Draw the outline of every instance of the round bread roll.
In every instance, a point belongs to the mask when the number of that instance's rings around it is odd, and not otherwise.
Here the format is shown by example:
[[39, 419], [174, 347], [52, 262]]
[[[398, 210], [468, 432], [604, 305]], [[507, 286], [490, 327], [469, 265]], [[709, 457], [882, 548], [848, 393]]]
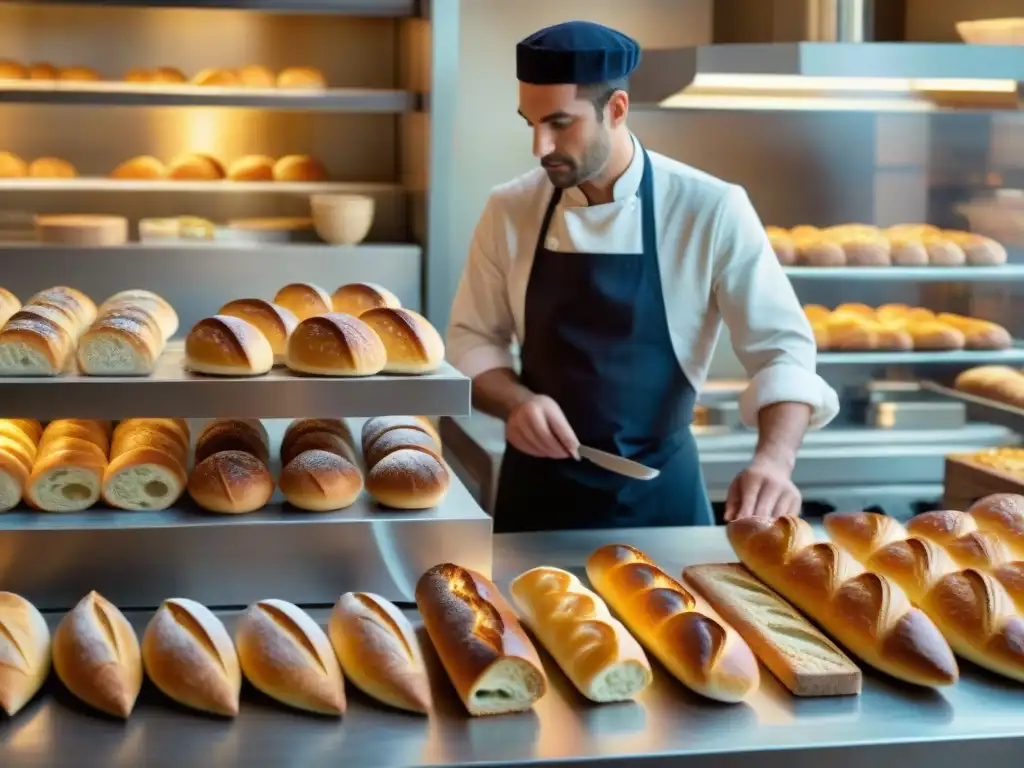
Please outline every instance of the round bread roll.
[[372, 468], [386, 456], [398, 450], [405, 449], [418, 449], [436, 456], [440, 460], [442, 456], [442, 450], [439, 442], [426, 432], [413, 428], [402, 427], [384, 432], [373, 442], [365, 456], [366, 467]]
[[344, 313], [358, 317], [370, 309], [383, 308], [400, 308], [401, 304], [397, 297], [387, 289], [377, 284], [360, 282], [347, 284], [340, 287], [335, 291], [332, 297], [333, 311]]
[[69, 162], [63, 159], [54, 157], [41, 157], [32, 161], [28, 168], [28, 176], [35, 178], [73, 178], [77, 175], [75, 167]]
[[25, 79], [27, 73], [24, 66], [17, 62], [9, 60], [0, 60], [0, 80], [18, 80]]
[[1005, 264], [1007, 260], [1007, 252], [1004, 246], [993, 239], [972, 233], [959, 231], [946, 231], [942, 234], [962, 248], [965, 254], [967, 264], [971, 266], [997, 266]]
[[821, 239], [821, 230], [816, 227], [808, 225], [800, 225], [789, 230], [790, 237], [796, 242], [801, 242]]
[[0, 178], [23, 178], [27, 176], [28, 170], [28, 165], [21, 157], [9, 152], [0, 152]]
[[58, 79], [62, 81], [93, 82], [101, 80], [100, 74], [93, 68], [82, 66], [73, 66], [69, 67], [60, 68], [58, 72]]
[[906, 324], [901, 321], [892, 321], [888, 322], [879, 322], [877, 330], [877, 349], [891, 351], [908, 351], [914, 348], [913, 336], [906, 330]]
[[811, 323], [822, 322], [827, 320], [831, 313], [829, 309], [821, 305], [814, 304], [810, 304], [803, 307], [804, 314]]
[[843, 303], [836, 307], [835, 314], [853, 314], [868, 319], [875, 319], [876, 313], [873, 308], [865, 304], [856, 302]]
[[799, 265], [813, 267], [838, 267], [846, 265], [846, 255], [841, 245], [833, 241], [809, 239], [805, 240], [796, 240], [796, 260]]
[[153, 81], [153, 70], [142, 68], [132, 68], [127, 72], [123, 78], [124, 82], [135, 83], [149, 83]]
[[346, 702], [342, 673], [333, 649], [325, 633], [311, 617], [295, 605], [281, 600], [266, 599], [249, 606], [237, 624], [235, 638], [242, 671], [251, 684], [265, 694], [288, 706], [322, 715], [341, 715], [345, 712]]
[[889, 241], [884, 237], [874, 233], [870, 234], [859, 232], [855, 234], [844, 235], [840, 241], [844, 251], [847, 265], [863, 267], [878, 267], [891, 266], [891, 247]]
[[166, 177], [175, 180], [187, 180], [208, 181], [219, 180], [225, 178], [225, 170], [219, 161], [209, 155], [190, 153], [176, 157], [169, 165], [167, 169]]
[[209, 457], [225, 451], [249, 453], [265, 465], [269, 465], [269, 449], [265, 438], [253, 425], [244, 420], [222, 419], [207, 425], [197, 438], [195, 450], [195, 462], [199, 464]]
[[173, 67], [159, 67], [151, 72], [151, 81], [155, 83], [178, 84], [186, 83], [187, 79], [183, 73], [178, 69]]
[[184, 492], [188, 479], [184, 466], [177, 457], [159, 448], [140, 447], [123, 451], [108, 465], [103, 477], [102, 496], [106, 503], [118, 509], [135, 511], [167, 509], [176, 503]]
[[376, 441], [385, 433], [394, 429], [415, 429], [424, 432], [432, 437], [436, 444], [441, 445], [441, 440], [439, 434], [428, 418], [423, 416], [398, 415], [373, 417], [366, 420], [363, 425], [361, 433], [361, 443], [364, 455], [368, 454]]
[[241, 422], [249, 427], [259, 435], [264, 445], [269, 447], [269, 435], [265, 427], [260, 419], [250, 418], [234, 418], [220, 417], [211, 420], [204, 425], [198, 434], [197, 442], [204, 440], [207, 432], [216, 428], [222, 423], [226, 422], [235, 423]]
[[144, 634], [141, 653], [147, 676], [168, 697], [183, 706], [216, 715], [232, 717], [238, 715], [241, 684], [241, 675], [238, 657], [230, 635], [220, 620], [205, 606], [186, 598], [171, 598], [164, 601], [147, 626]]
[[230, 165], [227, 175], [228, 179], [234, 181], [270, 181], [274, 179], [273, 171], [275, 159], [266, 155], [247, 155], [237, 159]]
[[289, 67], [281, 71], [277, 77], [277, 86], [281, 88], [308, 89], [322, 89], [326, 87], [326, 79], [321, 71], [313, 67], [299, 66], [301, 67]]
[[411, 310], [403, 308], [378, 308], [363, 313], [359, 319], [366, 323], [381, 338], [388, 356], [383, 370], [387, 373], [416, 374], [432, 372], [440, 366], [444, 359], [445, 350], [443, 340], [435, 328], [422, 316]]
[[332, 376], [368, 376], [380, 373], [387, 363], [387, 353], [381, 338], [361, 319], [341, 313], [330, 313], [312, 317], [301, 322], [289, 339], [286, 364], [293, 371], [310, 374]]
[[829, 337], [827, 325], [825, 321], [813, 321], [811, 324], [812, 334], [813, 334], [817, 351], [827, 351], [829, 348]]
[[908, 267], [925, 266], [929, 265], [929, 257], [927, 247], [920, 239], [912, 239], [901, 237], [893, 237], [889, 240], [891, 244], [891, 261], [894, 266]]
[[54, 634], [52, 648], [53, 667], [61, 681], [71, 693], [87, 704], [109, 715], [127, 719], [132, 712], [143, 682], [143, 670], [138, 639], [130, 623], [116, 607], [93, 590], [62, 618]]
[[292, 460], [300, 454], [307, 451], [326, 451], [337, 455], [354, 465], [358, 465], [358, 459], [351, 444], [339, 435], [324, 431], [315, 431], [304, 434], [281, 446], [281, 464], [286, 467]]
[[274, 297], [274, 303], [285, 308], [294, 314], [300, 322], [312, 316], [326, 314], [332, 312], [332, 300], [330, 296], [323, 288], [311, 283], [292, 283], [281, 288]]
[[884, 322], [905, 321], [912, 309], [907, 304], [891, 303], [880, 306], [876, 309], [874, 314], [880, 322]]
[[910, 223], [891, 226], [884, 230], [884, 234], [891, 238], [899, 238], [920, 240], [925, 238], [938, 236], [942, 233], [939, 228], [928, 224]]
[[26, 500], [34, 507], [43, 511], [59, 513], [84, 511], [99, 501], [103, 476], [107, 462], [98, 458], [94, 451], [58, 450], [40, 454], [33, 468], [25, 494]]
[[154, 317], [162, 330], [165, 340], [171, 338], [178, 329], [179, 319], [177, 314], [170, 303], [154, 292], [142, 289], [129, 289], [117, 293], [107, 299], [100, 307], [98, 312], [102, 313], [110, 311], [116, 308], [125, 307], [137, 308], [145, 311]]
[[274, 180], [284, 182], [319, 182], [326, 181], [330, 178], [326, 169], [321, 162], [307, 155], [288, 155], [279, 159], [274, 166]]
[[189, 494], [199, 507], [210, 512], [226, 514], [242, 514], [257, 511], [270, 501], [274, 491], [273, 479], [264, 462], [249, 453], [241, 451], [223, 451], [212, 455], [198, 463], [193, 470], [188, 483]]
[[943, 237], [929, 238], [924, 242], [931, 266], [950, 267], [963, 266], [966, 262], [966, 255], [961, 247], [951, 240]]
[[937, 321], [950, 325], [963, 333], [965, 337], [965, 348], [979, 350], [991, 350], [1006, 349], [1012, 346], [1012, 337], [1008, 330], [993, 322], [947, 313], [941, 313], [936, 317]]
[[16, 453], [0, 450], [0, 512], [5, 512], [15, 507], [22, 501], [31, 471], [31, 467], [26, 467], [21, 455]]
[[963, 333], [950, 325], [938, 321], [925, 320], [908, 322], [906, 328], [913, 338], [914, 350], [949, 350], [962, 349], [966, 343], [966, 339]]
[[37, 62], [30, 65], [28, 69], [28, 78], [32, 80], [41, 80], [50, 81], [58, 79], [59, 73], [55, 66], [47, 62]]
[[268, 68], [262, 65], [248, 65], [238, 70], [237, 75], [240, 84], [246, 87], [275, 88], [277, 79], [274, 73]]
[[767, 236], [773, 250], [780, 263], [785, 266], [789, 266], [795, 264], [797, 260], [796, 251], [796, 245], [792, 237], [788, 231], [778, 227], [770, 226], [765, 228]]
[[369, 470], [365, 483], [366, 489], [379, 504], [395, 509], [414, 510], [433, 508], [440, 504], [446, 496], [450, 483], [450, 475], [446, 464], [435, 455], [419, 449], [408, 448], [398, 450], [386, 456]]
[[299, 509], [316, 512], [328, 512], [347, 508], [355, 502], [363, 489], [363, 479], [358, 467], [339, 454], [324, 450], [305, 450], [294, 458], [283, 468], [278, 481], [279, 488], [291, 505]]
[[109, 174], [109, 178], [124, 180], [157, 180], [167, 178], [167, 169], [163, 162], [152, 156], [144, 155], [134, 157], [121, 163]]
[[837, 351], [848, 351], [871, 350], [877, 348], [878, 342], [878, 323], [873, 320], [851, 313], [833, 313], [825, 323], [828, 335], [829, 349]]
[[192, 83], [198, 86], [234, 87], [240, 85], [238, 75], [233, 71], [228, 69], [216, 68], [207, 68], [202, 70], [193, 78]]
[[288, 339], [298, 325], [298, 319], [291, 311], [283, 307], [261, 299], [237, 299], [226, 304], [218, 311], [219, 315], [235, 317], [246, 321], [260, 330], [270, 343], [274, 356], [275, 364], [283, 364], [285, 359]]
[[20, 596], [9, 592], [0, 592], [0, 639], [0, 658], [5, 660], [0, 666], [0, 709], [11, 718], [28, 703], [43, 685], [51, 667], [51, 636], [45, 619], [36, 607]]
[[[338, 436], [346, 442], [354, 449], [355, 443], [352, 433], [342, 418], [300, 418], [292, 421], [287, 427], [281, 442], [281, 451], [282, 457], [292, 450], [292, 445], [299, 439], [309, 434], [322, 433], [327, 433]], [[282, 465], [288, 462], [282, 461]]]
[[217, 315], [202, 320], [193, 327], [185, 340], [186, 362], [189, 371], [206, 374], [233, 376], [258, 376], [269, 372], [274, 364], [274, 354], [270, 343], [258, 328], [246, 321], [234, 317]]

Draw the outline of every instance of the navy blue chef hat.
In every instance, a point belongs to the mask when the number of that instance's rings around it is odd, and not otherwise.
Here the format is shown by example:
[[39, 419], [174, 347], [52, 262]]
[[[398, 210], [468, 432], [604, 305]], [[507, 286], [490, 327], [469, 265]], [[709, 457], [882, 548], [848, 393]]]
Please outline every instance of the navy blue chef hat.
[[566, 84], [587, 85], [625, 78], [637, 67], [641, 58], [640, 47], [636, 41], [624, 34], [596, 23], [583, 21], [570, 21], [540, 30], [517, 44], [516, 52], [518, 81], [538, 85]]

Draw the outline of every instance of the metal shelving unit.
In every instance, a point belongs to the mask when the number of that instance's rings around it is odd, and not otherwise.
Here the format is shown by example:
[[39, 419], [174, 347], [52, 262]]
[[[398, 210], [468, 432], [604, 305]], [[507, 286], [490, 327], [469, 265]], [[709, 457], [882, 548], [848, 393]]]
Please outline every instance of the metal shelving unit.
[[1014, 347], [1003, 350], [955, 350], [917, 351], [881, 351], [819, 352], [817, 359], [818, 366], [842, 366], [919, 365], [965, 367], [980, 365], [1017, 365], [1024, 364], [1024, 346], [1018, 342]]
[[888, 282], [893, 281], [917, 283], [962, 282], [1000, 282], [1006, 280], [1024, 280], [1024, 264], [1008, 264], [1003, 266], [991, 267], [851, 267], [823, 268], [819, 267], [785, 267], [784, 271], [791, 281], [811, 282], [820, 281], [862, 281], [866, 282], [883, 281]]
[[260, 182], [169, 180], [126, 180], [97, 177], [78, 177], [67, 179], [17, 178], [0, 180], [0, 193], [9, 192], [28, 193], [32, 192], [59, 193], [83, 192], [106, 193], [128, 192], [137, 193], [220, 193], [228, 194], [249, 193], [270, 193], [303, 195], [320, 194], [370, 194], [402, 191], [402, 185], [395, 183], [369, 182], [278, 182], [274, 181]]

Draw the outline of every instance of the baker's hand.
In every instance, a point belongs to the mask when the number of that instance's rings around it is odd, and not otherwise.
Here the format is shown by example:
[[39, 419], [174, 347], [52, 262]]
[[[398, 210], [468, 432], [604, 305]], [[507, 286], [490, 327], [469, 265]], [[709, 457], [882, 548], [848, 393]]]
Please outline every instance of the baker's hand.
[[747, 517], [766, 517], [797, 516], [801, 514], [802, 496], [791, 480], [792, 464], [772, 458], [755, 456], [749, 467], [736, 477], [730, 486], [726, 501], [725, 522]]
[[506, 435], [508, 442], [522, 452], [535, 457], [557, 459], [578, 458], [579, 441], [559, 405], [550, 397], [535, 394], [516, 406], [509, 415], [506, 425]]

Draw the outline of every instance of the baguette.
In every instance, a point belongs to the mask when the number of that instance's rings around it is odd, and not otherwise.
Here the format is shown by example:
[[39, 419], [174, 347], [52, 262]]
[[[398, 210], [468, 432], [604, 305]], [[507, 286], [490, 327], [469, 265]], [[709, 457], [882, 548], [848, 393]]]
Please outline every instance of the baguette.
[[547, 679], [536, 650], [508, 604], [489, 580], [473, 571], [447, 562], [431, 568], [419, 579], [415, 592], [416, 603], [428, 634], [453, 685], [470, 715], [477, 716], [526, 711], [547, 691]]
[[43, 453], [34, 465], [25, 494], [27, 501], [36, 508], [44, 511], [61, 513], [82, 511], [92, 506], [100, 497], [103, 476], [107, 463], [92, 452], [71, 449]]
[[421, 650], [412, 625], [402, 612], [390, 602], [375, 594], [350, 592], [342, 595], [334, 607], [328, 625], [329, 638], [346, 677], [367, 695], [395, 708], [427, 715], [433, 708], [431, 691]]
[[980, 500], [970, 507], [967, 514], [972, 518], [979, 529], [1000, 539], [1016, 558], [1024, 559], [1024, 496], [1016, 494], [994, 494]]
[[787, 602], [760, 582], [743, 565], [732, 563], [690, 566], [684, 570], [684, 580], [709, 602], [716, 611], [731, 624], [773, 674], [796, 696], [808, 697], [860, 694], [862, 685], [862, 672], [843, 652]]
[[46, 621], [37, 609], [24, 598], [9, 592], [0, 592], [0, 710], [12, 717], [26, 705], [44, 684], [51, 665], [51, 637]]
[[167, 696], [183, 706], [217, 715], [232, 717], [238, 714], [241, 679], [239, 660], [230, 636], [221, 621], [205, 606], [186, 598], [172, 598], [164, 601], [149, 623], [144, 634], [142, 652], [146, 672], [152, 682]]
[[569, 572], [554, 567], [541, 567], [526, 571], [511, 582], [509, 589], [514, 604], [525, 623], [551, 655], [583, 696], [597, 703], [631, 700], [646, 688], [653, 678], [650, 665], [640, 645], [622, 624], [613, 617], [600, 597], [582, 585], [578, 578]]
[[729, 626], [709, 613], [701, 601], [653, 563], [643, 552], [626, 545], [607, 545], [596, 550], [588, 558], [586, 568], [590, 582], [648, 651], [660, 661], [671, 674], [692, 690], [711, 699], [729, 703], [739, 702], [758, 687], [760, 680], [756, 658], [742, 638]]
[[730, 543], [742, 562], [762, 581], [792, 603], [849, 651], [876, 668], [906, 682], [923, 686], [943, 686], [955, 683], [959, 675], [957, 663], [949, 646], [931, 620], [921, 611], [912, 607], [904, 592], [888, 578], [860, 567], [852, 557], [832, 543], [815, 543], [813, 531], [805, 521], [795, 517], [781, 517], [775, 519], [745, 518], [729, 523], [727, 533]]
[[131, 714], [142, 686], [143, 672], [139, 643], [131, 625], [117, 608], [93, 590], [63, 617], [54, 634], [52, 650], [54, 668], [59, 678], [72, 694], [90, 706], [115, 717], [126, 718]]
[[908, 533], [933, 542], [944, 549], [960, 567], [986, 570], [996, 565], [1009, 562], [1013, 559], [1009, 548], [993, 534], [977, 530], [977, 519], [962, 512], [951, 510], [943, 510], [920, 514], [911, 519], [906, 526]]

